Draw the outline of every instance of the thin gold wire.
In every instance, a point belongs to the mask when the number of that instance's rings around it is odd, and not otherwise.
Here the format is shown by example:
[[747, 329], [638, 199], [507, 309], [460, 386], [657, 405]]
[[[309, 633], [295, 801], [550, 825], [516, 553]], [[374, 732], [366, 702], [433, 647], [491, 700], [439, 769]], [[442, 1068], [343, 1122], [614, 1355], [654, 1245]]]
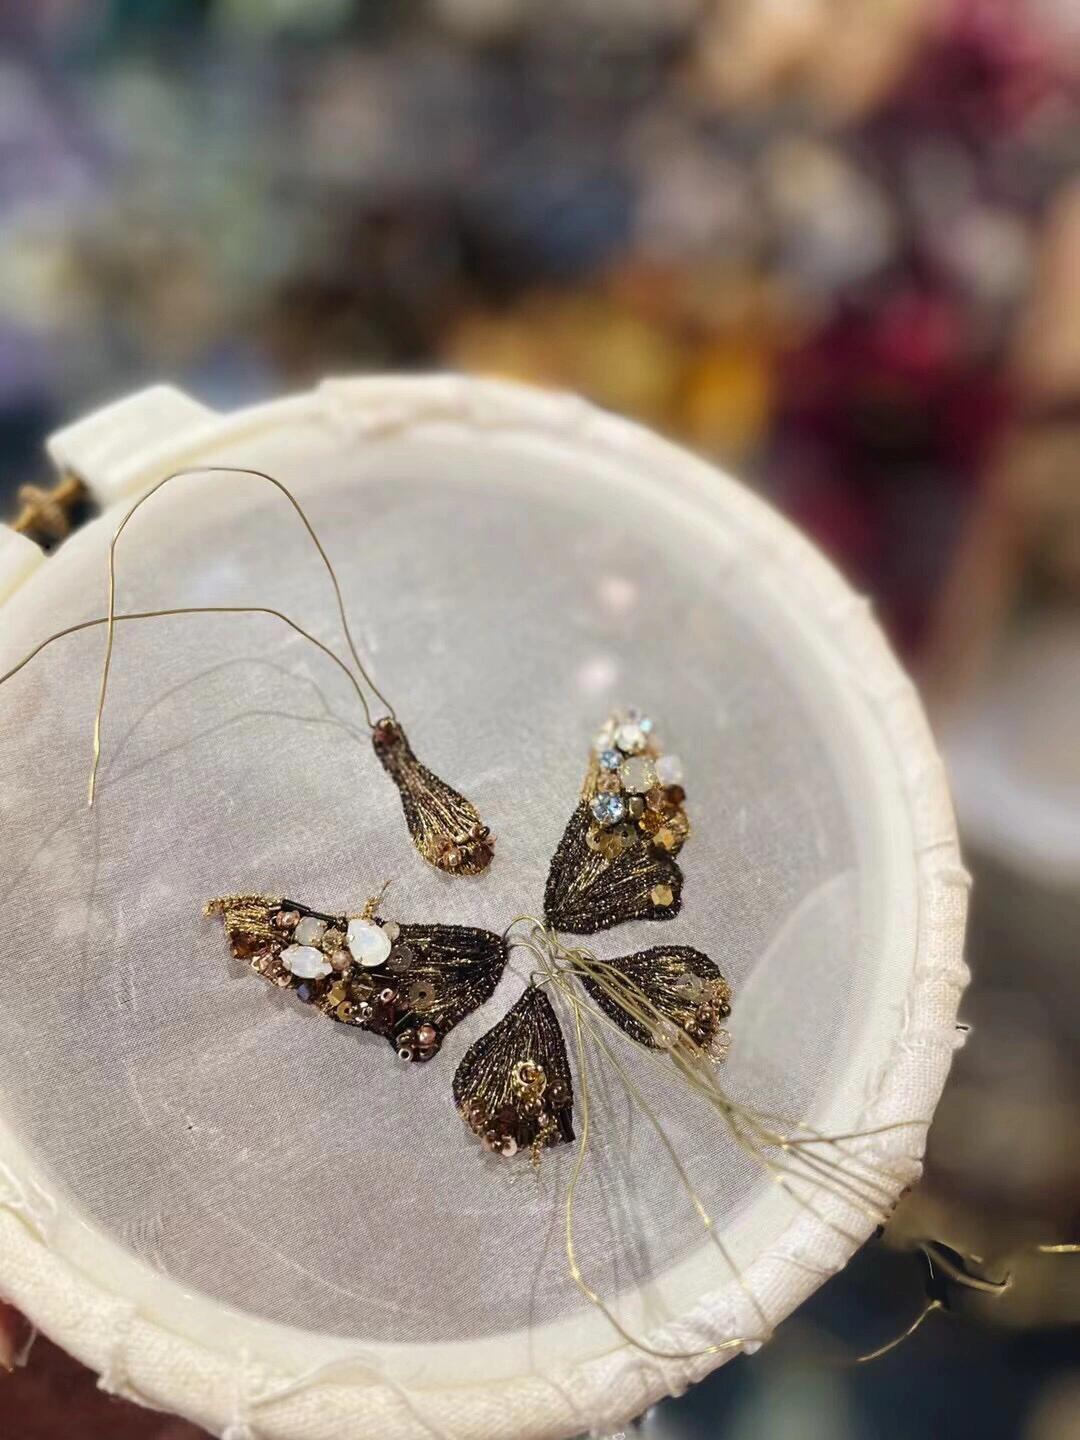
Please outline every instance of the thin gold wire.
[[854, 1365], [862, 1365], [879, 1359], [896, 1349], [914, 1335], [931, 1314], [945, 1309], [938, 1299], [929, 1299], [913, 1322], [894, 1338], [873, 1350], [853, 1357], [849, 1362]]
[[327, 656], [344, 674], [354, 689], [362, 706], [366, 708], [363, 693], [355, 676], [336, 653], [284, 613], [270, 607], [258, 606], [189, 606], [125, 613], [99, 617], [70, 625], [46, 637], [18, 662], [0, 677], [0, 687], [14, 677], [44, 650], [56, 641], [91, 628], [134, 620], [140, 620], [182, 615], [223, 614], [265, 615], [278, 619]]
[[690, 1351], [664, 1351], [651, 1346], [627, 1330], [602, 1298], [587, 1282], [577, 1260], [574, 1233], [574, 1200], [588, 1149], [590, 1117], [588, 1081], [588, 1069], [579, 1001], [574, 991], [567, 991], [573, 1010], [578, 1069], [578, 1084], [581, 1114], [581, 1130], [566, 1196], [564, 1215], [565, 1243], [569, 1272], [574, 1283], [585, 1299], [602, 1313], [624, 1341], [651, 1358], [677, 1361], [692, 1360], [741, 1348], [747, 1341], [742, 1337], [715, 1343]]
[[[264, 480], [281, 492], [292, 506], [308, 534], [325, 566], [334, 590], [343, 632], [357, 670], [372, 692], [386, 707], [390, 717], [396, 721], [394, 708], [372, 679], [361, 659], [349, 625], [342, 591], [334, 568], [308, 517], [294, 495], [282, 482], [266, 472], [250, 467], [222, 465], [202, 465], [181, 468], [163, 477], [135, 501], [121, 520], [110, 542], [107, 565], [108, 583], [107, 635], [93, 735], [93, 754], [88, 786], [88, 805], [93, 806], [100, 760], [103, 718], [114, 647], [115, 626], [116, 548], [121, 535], [137, 510], [167, 484], [176, 479], [201, 474], [224, 473], [245, 475]], [[372, 729], [373, 721], [367, 699], [357, 685], [368, 726]]]
[[[514, 938], [513, 944], [534, 956], [540, 968], [532, 974], [532, 983], [550, 984], [571, 1013], [576, 1043], [581, 1130], [567, 1190], [564, 1214], [565, 1246], [569, 1274], [580, 1294], [606, 1317], [623, 1340], [643, 1353], [657, 1359], [691, 1360], [744, 1347], [753, 1337], [741, 1337], [686, 1352], [660, 1351], [630, 1333], [586, 1278], [577, 1259], [574, 1220], [576, 1194], [588, 1151], [590, 1124], [589, 1073], [586, 1033], [609, 1062], [662, 1141], [695, 1212], [743, 1289], [747, 1290], [741, 1273], [715, 1230], [715, 1225], [658, 1117], [603, 1039], [600, 1026], [621, 1029], [607, 1013], [587, 1002], [570, 980], [584, 976], [599, 980], [635, 1020], [653, 1030], [661, 1017], [646, 995], [583, 947], [567, 948], [543, 921], [532, 915], [519, 915], [507, 926], [504, 936], [508, 939], [516, 926], [528, 925], [527, 933]], [[839, 1161], [799, 1150], [793, 1155], [805, 1168], [801, 1172], [768, 1156], [768, 1147], [792, 1154], [790, 1138], [769, 1129], [759, 1118], [724, 1095], [711, 1075], [703, 1082], [698, 1047], [688, 1039], [691, 1056], [679, 1056], [677, 1045], [667, 1052], [691, 1088], [705, 1095], [720, 1112], [736, 1142], [800, 1205], [839, 1235], [856, 1245], [861, 1238], [825, 1216], [790, 1183], [795, 1179], [832, 1194], [877, 1221], [885, 1219], [883, 1207], [874, 1205], [864, 1186], [878, 1186], [887, 1193], [886, 1170], [880, 1179], [853, 1178]], [[929, 1308], [905, 1334], [866, 1358], [887, 1353], [923, 1323]], [[830, 1137], [814, 1132], [799, 1137], [803, 1143], [831, 1144]], [[756, 1298], [749, 1296], [769, 1332], [769, 1322]], [[656, 1063], [667, 1057], [646, 1049], [649, 1059]], [[846, 1160], [872, 1165], [866, 1158], [845, 1155]], [[860, 1132], [837, 1138], [858, 1139]]]

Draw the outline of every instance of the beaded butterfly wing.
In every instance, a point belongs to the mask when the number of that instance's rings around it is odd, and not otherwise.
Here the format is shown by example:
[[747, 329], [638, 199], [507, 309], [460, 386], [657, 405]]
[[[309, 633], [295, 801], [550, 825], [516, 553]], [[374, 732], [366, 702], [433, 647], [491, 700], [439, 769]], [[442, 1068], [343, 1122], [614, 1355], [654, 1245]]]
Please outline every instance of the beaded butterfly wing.
[[506, 938], [481, 929], [454, 925], [401, 924], [376, 916], [374, 900], [360, 916], [331, 916], [284, 898], [240, 894], [210, 901], [206, 913], [222, 915], [231, 951], [271, 984], [293, 990], [299, 999], [331, 1019], [382, 1035], [403, 1061], [426, 1061], [436, 1054], [448, 1031], [492, 996], [507, 962]]
[[[717, 966], [704, 952], [682, 945], [659, 946], [602, 961], [584, 951], [566, 950], [556, 933], [592, 934], [632, 920], [670, 920], [681, 908], [683, 876], [675, 858], [690, 833], [678, 757], [663, 755], [648, 718], [630, 710], [612, 716], [596, 737], [581, 796], [554, 855], [546, 882], [544, 914], [551, 951], [569, 957], [570, 970], [602, 1012], [633, 1040], [649, 1048], [671, 1050], [680, 1045], [690, 1059], [720, 1062], [726, 1057], [730, 1037], [722, 1022], [730, 1015], [731, 990]], [[542, 1149], [573, 1139], [571, 1074], [564, 1039], [555, 1010], [542, 988], [531, 983], [513, 1009], [469, 1049], [454, 1078], [454, 1097], [466, 1123], [490, 1151], [508, 1156], [528, 1147], [535, 1163]]]
[[375, 723], [372, 732], [372, 740], [376, 755], [398, 789], [406, 822], [415, 847], [427, 862], [450, 874], [479, 875], [492, 862], [495, 840], [472, 803], [442, 780], [418, 760], [399, 724], [389, 717]]
[[654, 737], [652, 721], [634, 711], [612, 716], [596, 737], [581, 796], [552, 859], [545, 891], [545, 919], [556, 931], [588, 935], [630, 920], [673, 918], [681, 907], [683, 875], [674, 858], [689, 835], [680, 762], [676, 756], [664, 755]]

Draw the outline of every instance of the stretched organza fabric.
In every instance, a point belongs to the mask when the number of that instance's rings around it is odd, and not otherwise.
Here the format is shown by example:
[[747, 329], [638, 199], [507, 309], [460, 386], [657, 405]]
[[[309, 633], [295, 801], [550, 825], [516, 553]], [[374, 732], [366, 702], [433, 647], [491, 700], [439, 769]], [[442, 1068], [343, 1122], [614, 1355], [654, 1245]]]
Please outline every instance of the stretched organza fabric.
[[[572, 1147], [546, 1153], [540, 1171], [484, 1153], [454, 1110], [450, 1078], [465, 1049], [520, 995], [530, 958], [514, 957], [495, 998], [456, 1028], [431, 1065], [400, 1065], [378, 1039], [327, 1023], [232, 960], [202, 903], [229, 890], [285, 893], [326, 911], [357, 910], [388, 881], [387, 917], [503, 928], [521, 913], [540, 914], [547, 865], [577, 798], [593, 731], [616, 703], [641, 705], [684, 764], [692, 834], [679, 859], [686, 878], [681, 914], [672, 923], [623, 925], [588, 942], [602, 959], [667, 941], [706, 950], [734, 987], [733, 1043], [723, 1082], [738, 1100], [792, 1121], [858, 1129], [884, 1095], [889, 1119], [919, 1122], [875, 1153], [908, 1177], [952, 1049], [963, 903], [950, 816], [916, 704], [860, 608], [807, 549], [730, 482], [615, 421], [590, 435], [516, 411], [477, 424], [469, 386], [443, 392], [404, 381], [385, 426], [371, 425], [362, 387], [329, 386], [300, 411], [214, 434], [194, 458], [268, 467], [300, 498], [338, 570], [359, 643], [423, 760], [473, 800], [498, 837], [494, 865], [477, 880], [442, 876], [417, 857], [347, 681], [309, 645], [271, 617], [184, 616], [119, 626], [96, 805], [84, 803], [103, 631], [61, 640], [1, 691], [0, 1092], [12, 1195], [46, 1195], [41, 1241], [55, 1214], [78, 1217], [134, 1261], [130, 1310], [210, 1353], [218, 1367], [267, 1365], [266, 1383], [361, 1349], [375, 1370], [231, 1418], [206, 1396], [155, 1396], [221, 1430], [242, 1422], [256, 1434], [339, 1434], [326, 1397], [355, 1385], [385, 1433], [561, 1435], [625, 1413], [724, 1358], [665, 1368], [628, 1349], [584, 1301], [568, 1273], [561, 1225]], [[784, 1237], [812, 1222], [668, 1072], [619, 1036], [611, 1044], [632, 1070], [733, 1254], [739, 1280], [712, 1246], [655, 1130], [600, 1059], [591, 1067], [591, 1144], [577, 1198], [577, 1257], [590, 1284], [647, 1332], [691, 1316], [690, 1350], [711, 1302], [712, 1340], [763, 1333], [745, 1281], [764, 1257], [787, 1257], [788, 1275], [759, 1287], [771, 1322], [851, 1250], [824, 1226], [788, 1255]], [[219, 475], [174, 482], [133, 519], [117, 548], [119, 610], [214, 604], [275, 606], [343, 652], [327, 577], [289, 506], [259, 481]], [[0, 669], [50, 631], [104, 611], [104, 553], [116, 516], [74, 537], [0, 609]], [[577, 1368], [618, 1356], [637, 1376], [583, 1414], [562, 1394]], [[178, 1307], [154, 1317], [157, 1287], [206, 1297], [189, 1325]], [[453, 1403], [432, 1398], [456, 1379], [446, 1358], [459, 1341], [473, 1345]], [[378, 1400], [380, 1374], [415, 1398]]]

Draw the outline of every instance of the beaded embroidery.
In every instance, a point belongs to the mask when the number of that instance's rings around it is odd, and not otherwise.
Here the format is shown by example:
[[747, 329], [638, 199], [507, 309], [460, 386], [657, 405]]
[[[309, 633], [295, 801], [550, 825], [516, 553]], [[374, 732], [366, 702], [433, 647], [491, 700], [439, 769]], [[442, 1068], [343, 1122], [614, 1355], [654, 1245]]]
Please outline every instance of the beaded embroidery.
[[348, 917], [325, 915], [291, 900], [262, 896], [229, 896], [209, 902], [205, 913], [222, 915], [232, 955], [247, 961], [255, 972], [275, 986], [292, 989], [299, 998], [327, 1017], [383, 1036], [402, 1060], [427, 1061], [436, 1054], [448, 1031], [492, 996], [507, 962], [506, 939], [482, 929], [452, 925], [397, 924], [376, 915], [373, 901], [361, 916]]
[[[467, 1125], [491, 1151], [507, 1157], [527, 1149], [536, 1164], [543, 1149], [573, 1140], [573, 1085], [563, 1031], [544, 985], [551, 980], [579, 983], [599, 1010], [639, 1044], [718, 1064], [727, 1055], [731, 989], [710, 957], [686, 945], [657, 946], [608, 960], [565, 946], [558, 934], [588, 935], [633, 920], [671, 920], [680, 911], [684, 876], [674, 858], [689, 835], [680, 763], [663, 752], [647, 718], [630, 710], [613, 715], [596, 738], [579, 802], [553, 856], [545, 889], [544, 915], [527, 941], [464, 926], [398, 924], [376, 915], [379, 900], [372, 900], [360, 916], [332, 916], [282, 898], [244, 895], [211, 901], [206, 913], [222, 915], [232, 952], [273, 985], [293, 989], [301, 1000], [333, 1019], [383, 1036], [403, 1061], [426, 1061], [436, 1054], [449, 1030], [493, 996], [514, 943], [537, 952], [543, 966], [508, 1012], [470, 1047], [452, 1079], [455, 1102]], [[399, 727], [388, 720], [375, 727], [375, 750], [398, 786], [413, 841], [426, 859], [461, 873], [475, 873], [489, 863], [491, 840], [472, 807], [418, 762]]]

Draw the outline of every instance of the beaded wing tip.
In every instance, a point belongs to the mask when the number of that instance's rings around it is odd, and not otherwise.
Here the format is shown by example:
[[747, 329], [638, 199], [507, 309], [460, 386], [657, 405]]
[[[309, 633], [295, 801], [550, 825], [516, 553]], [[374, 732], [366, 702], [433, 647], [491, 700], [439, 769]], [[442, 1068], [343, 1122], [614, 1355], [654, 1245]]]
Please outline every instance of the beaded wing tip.
[[471, 802], [450, 787], [417, 759], [401, 726], [388, 717], [373, 726], [372, 739], [375, 753], [398, 789], [407, 825], [415, 847], [427, 862], [447, 873], [458, 875], [478, 875], [487, 868], [493, 857], [494, 837]]
[[437, 1053], [448, 1031], [493, 995], [507, 961], [506, 939], [487, 931], [465, 926], [402, 924], [377, 916], [375, 900], [358, 916], [333, 916], [276, 896], [241, 895], [212, 900], [205, 913], [222, 916], [231, 953], [271, 984], [294, 991], [297, 998], [328, 1018], [383, 1036], [403, 1061], [427, 1061]]

